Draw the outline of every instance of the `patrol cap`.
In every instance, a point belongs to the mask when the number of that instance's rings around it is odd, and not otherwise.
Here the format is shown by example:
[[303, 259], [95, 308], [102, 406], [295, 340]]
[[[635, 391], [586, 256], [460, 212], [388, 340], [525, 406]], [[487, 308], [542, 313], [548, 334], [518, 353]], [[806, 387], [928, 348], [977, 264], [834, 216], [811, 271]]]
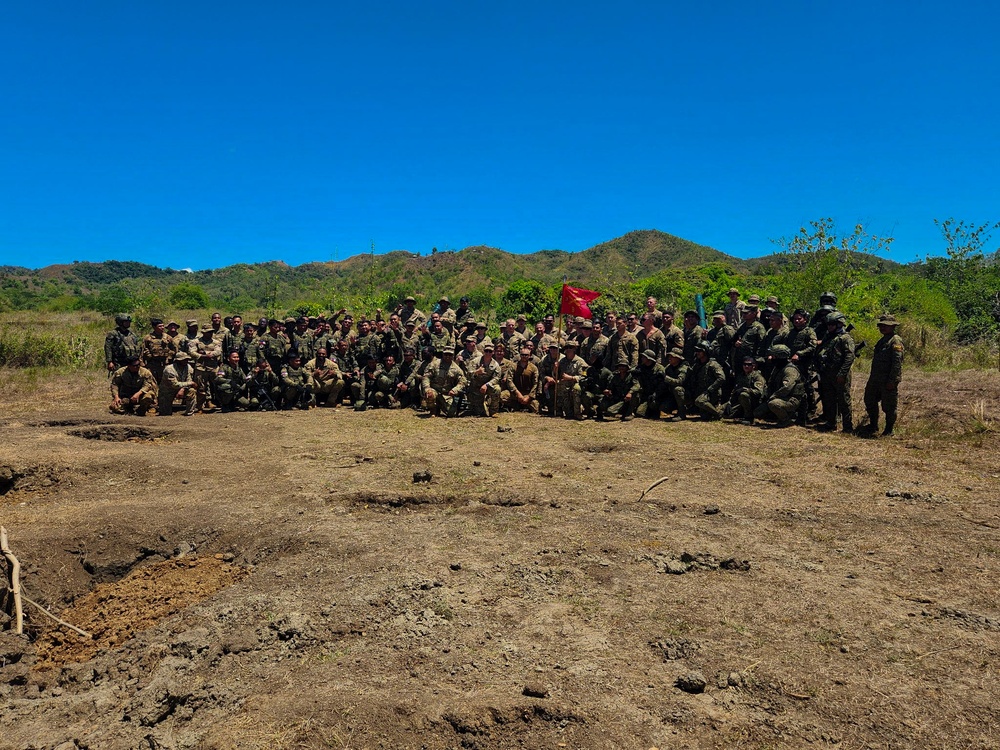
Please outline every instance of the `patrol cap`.
[[643, 351], [641, 356], [644, 358], [655, 362], [657, 358], [656, 352], [651, 349], [647, 349]]
[[899, 321], [891, 314], [884, 314], [879, 317], [878, 321], [878, 325], [897, 326], [899, 325]]
[[573, 320], [574, 324], [579, 325], [583, 323], [585, 319], [581, 316], [577, 316], [573, 318]]
[[555, 341], [550, 341], [547, 346], [547, 349], [551, 349], [555, 348], [558, 352], [559, 346], [557, 342]]
[[474, 318], [470, 318], [465, 322], [466, 327], [475, 327], [478, 325], [476, 320]]
[[719, 318], [726, 319], [726, 313], [723, 311], [715, 311], [712, 315], [712, 320]]
[[688, 310], [683, 313], [683, 317], [687, 318], [688, 317], [693, 317], [698, 318], [700, 317], [697, 311], [693, 310]]
[[174, 356], [174, 361], [188, 361], [192, 358], [190, 356], [187, 352], [181, 351]]
[[757, 305], [751, 305], [747, 304], [743, 309], [743, 314], [752, 313], [756, 313], [760, 310]]
[[525, 314], [524, 315], [523, 313], [516, 316], [516, 321], [522, 321], [527, 322], [527, 318]]
[[453, 356], [455, 351], [451, 348], [446, 347], [446, 348], [439, 349], [435, 350], [438, 356]]
[[483, 351], [485, 352], [489, 351], [491, 352], [495, 350], [495, 348], [493, 344], [492, 343], [488, 343], [483, 346]]
[[778, 359], [789, 359], [792, 355], [791, 350], [786, 345], [780, 344], [774, 344], [768, 350], [768, 355]]
[[404, 300], [404, 302], [409, 303], [413, 302], [414, 304], [416, 300], [413, 296], [407, 296]]
[[682, 349], [675, 347], [670, 350], [669, 355], [670, 357], [674, 357], [680, 359], [684, 359], [684, 353]]
[[738, 294], [740, 293], [738, 289], [734, 287], [729, 289], [727, 294], [731, 295], [732, 294]]
[[439, 299], [439, 303], [446, 303], [450, 304], [450, 300], [447, 296], [443, 296]]
[[772, 295], [768, 297], [766, 301], [768, 304], [773, 303], [777, 305], [778, 303], [778, 299], [777, 297]]
[[475, 325], [477, 329], [482, 328], [484, 329], [487, 328], [487, 324], [484, 322], [479, 322]]
[[175, 321], [171, 320], [166, 325], [167, 328], [174, 327], [179, 328], [179, 324]]
[[478, 340], [475, 335], [469, 335], [465, 337], [464, 342], [467, 343], [478, 343]]
[[416, 322], [412, 317], [406, 321], [405, 326], [415, 327], [416, 326]]
[[748, 305], [759, 305], [760, 301], [760, 296], [756, 294], [751, 294], [747, 301]]
[[163, 324], [163, 320], [160, 318], [151, 318], [150, 321], [150, 325], [154, 326], [158, 325]]
[[205, 325], [200, 328], [200, 331], [202, 334], [207, 333], [214, 333], [215, 329], [210, 325]]
[[594, 327], [593, 321], [589, 320], [584, 320], [584, 321], [581, 325], [581, 326], [584, 330], [588, 330], [588, 329], [592, 330]]
[[571, 348], [576, 349], [578, 348], [578, 343], [574, 340], [568, 340], [563, 346], [562, 348], [564, 351]]
[[124, 313], [120, 313], [115, 316], [116, 323], [129, 322], [132, 320], [131, 315]]

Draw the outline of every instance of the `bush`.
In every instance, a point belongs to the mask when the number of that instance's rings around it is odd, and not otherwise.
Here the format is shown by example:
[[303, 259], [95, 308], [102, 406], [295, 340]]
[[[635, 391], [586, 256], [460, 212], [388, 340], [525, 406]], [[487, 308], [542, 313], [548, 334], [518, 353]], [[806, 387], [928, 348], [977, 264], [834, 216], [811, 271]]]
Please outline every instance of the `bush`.
[[186, 310], [197, 310], [209, 308], [210, 302], [209, 297], [201, 286], [188, 282], [182, 282], [170, 288], [169, 295], [169, 300], [171, 305], [177, 309]]

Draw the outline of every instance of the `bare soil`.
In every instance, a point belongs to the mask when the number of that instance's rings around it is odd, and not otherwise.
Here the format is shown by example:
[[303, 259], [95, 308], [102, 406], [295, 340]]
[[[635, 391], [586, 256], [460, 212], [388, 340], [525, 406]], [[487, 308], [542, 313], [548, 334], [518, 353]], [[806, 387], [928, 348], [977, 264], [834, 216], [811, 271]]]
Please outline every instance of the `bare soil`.
[[688, 748], [1000, 748], [1000, 610], [998, 606], [1000, 377], [995, 373], [908, 374], [903, 384], [900, 433], [892, 439], [869, 440], [796, 428], [767, 430], [714, 423], [576, 423], [519, 415], [488, 419], [433, 420], [410, 412], [329, 410], [141, 419], [109, 417], [103, 385], [66, 378], [45, 391], [60, 397], [6, 403], [0, 438], [0, 518], [22, 563], [25, 595], [93, 636], [83, 639], [26, 604], [28, 638], [0, 629], [0, 747], [5, 748]]

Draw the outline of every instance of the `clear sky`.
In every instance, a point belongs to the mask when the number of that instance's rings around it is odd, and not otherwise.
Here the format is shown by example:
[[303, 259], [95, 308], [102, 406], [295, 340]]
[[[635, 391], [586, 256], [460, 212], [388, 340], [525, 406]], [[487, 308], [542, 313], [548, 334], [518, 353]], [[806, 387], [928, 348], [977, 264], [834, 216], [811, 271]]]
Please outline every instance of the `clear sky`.
[[162, 266], [203, 268], [276, 259], [295, 264], [375, 251], [449, 249], [485, 244], [516, 253], [545, 249], [582, 250], [635, 229], [659, 229], [743, 258], [773, 252], [772, 238], [791, 234], [811, 219], [832, 216], [844, 229], [863, 221], [873, 232], [896, 236], [891, 258], [903, 262], [944, 251], [932, 219], [952, 216], [977, 223], [1000, 220], [1000, 11], [995, 3], [902, 1], [648, 2], [343, 2], [14, 0], [0, 9], [0, 102], [0, 263], [35, 267], [74, 260], [138, 260]]

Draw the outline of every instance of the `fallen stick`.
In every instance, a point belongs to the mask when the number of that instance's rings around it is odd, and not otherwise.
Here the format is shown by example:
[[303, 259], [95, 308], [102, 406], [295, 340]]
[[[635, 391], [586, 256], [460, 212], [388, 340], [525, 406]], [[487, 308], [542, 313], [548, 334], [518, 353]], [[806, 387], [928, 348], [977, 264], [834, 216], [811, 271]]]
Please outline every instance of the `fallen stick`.
[[91, 634], [61, 619], [53, 614], [40, 604], [34, 601], [25, 595], [22, 599], [35, 607], [52, 620], [68, 628], [84, 637], [92, 640], [94, 636]]
[[19, 577], [20, 571], [20, 563], [9, 547], [7, 531], [4, 527], [0, 526], [0, 551], [9, 563], [9, 586], [13, 600], [13, 613], [15, 621], [15, 632], [19, 635], [23, 634], [23, 615]]
[[647, 493], [662, 483], [668, 480], [669, 478], [667, 475], [658, 479], [648, 486], [641, 494], [637, 502], [643, 500]]
[[914, 662], [921, 660], [926, 657], [932, 655], [949, 651], [955, 650], [961, 648], [965, 644], [957, 644], [952, 646], [929, 651], [914, 658]]

